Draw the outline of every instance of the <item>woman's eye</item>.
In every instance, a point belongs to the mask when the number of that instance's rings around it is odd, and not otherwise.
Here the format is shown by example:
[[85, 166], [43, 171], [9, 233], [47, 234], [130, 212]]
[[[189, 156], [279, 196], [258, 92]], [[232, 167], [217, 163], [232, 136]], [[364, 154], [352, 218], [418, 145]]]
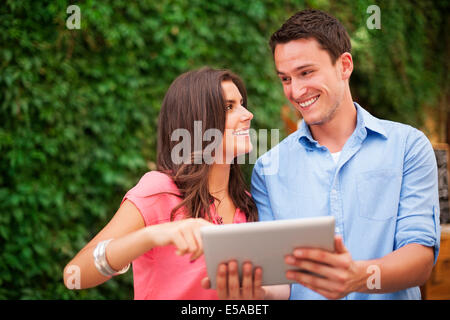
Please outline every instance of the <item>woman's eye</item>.
[[302, 75], [305, 76], [313, 72], [312, 70], [310, 70], [302, 72]]
[[226, 111], [231, 110], [233, 107], [231, 104], [229, 106], [228, 104], [225, 108]]

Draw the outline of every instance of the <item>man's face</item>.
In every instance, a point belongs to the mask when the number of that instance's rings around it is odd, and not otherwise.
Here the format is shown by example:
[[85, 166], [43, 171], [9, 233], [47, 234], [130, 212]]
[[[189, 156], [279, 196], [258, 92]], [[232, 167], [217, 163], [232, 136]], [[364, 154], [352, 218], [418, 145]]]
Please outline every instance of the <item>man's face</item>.
[[275, 49], [274, 56], [277, 72], [279, 77], [282, 82], [285, 96], [302, 115], [305, 121], [309, 125], [321, 125], [326, 123], [333, 119], [344, 96], [346, 81], [342, 75], [341, 58], [339, 58], [333, 66], [328, 52], [320, 48], [319, 44], [314, 38], [294, 40], [284, 44], [277, 44]]

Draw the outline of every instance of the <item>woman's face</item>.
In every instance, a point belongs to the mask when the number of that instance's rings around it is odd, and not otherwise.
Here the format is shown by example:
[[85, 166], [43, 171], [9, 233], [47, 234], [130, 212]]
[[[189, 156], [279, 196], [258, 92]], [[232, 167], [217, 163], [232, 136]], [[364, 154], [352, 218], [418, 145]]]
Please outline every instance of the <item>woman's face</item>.
[[241, 93], [235, 84], [230, 80], [222, 81], [222, 87], [226, 103], [226, 118], [224, 138], [222, 142], [223, 146], [224, 159], [225, 163], [230, 163], [237, 156], [248, 153], [252, 150], [252, 146], [249, 133], [250, 123], [254, 115], [250, 112], [242, 105], [243, 101]]

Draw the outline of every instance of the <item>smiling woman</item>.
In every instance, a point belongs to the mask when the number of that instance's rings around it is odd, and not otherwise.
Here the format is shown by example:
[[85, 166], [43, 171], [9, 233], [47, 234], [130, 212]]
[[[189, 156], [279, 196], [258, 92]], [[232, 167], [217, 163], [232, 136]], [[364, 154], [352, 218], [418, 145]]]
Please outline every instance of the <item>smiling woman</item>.
[[[170, 86], [163, 101], [159, 119], [157, 171], [147, 172], [136, 186], [126, 193], [118, 210], [112, 219], [67, 265], [64, 271], [64, 281], [67, 288], [76, 289], [94, 287], [127, 270], [132, 261], [135, 293], [135, 299], [218, 299], [217, 291], [204, 289], [200, 283], [206, 276], [206, 265], [202, 255], [203, 248], [199, 230], [202, 226], [226, 223], [240, 223], [257, 220], [256, 206], [245, 187], [239, 165], [231, 162], [237, 155], [248, 153], [251, 147], [247, 131], [253, 116], [246, 108], [247, 104], [245, 87], [239, 77], [227, 70], [215, 70], [208, 67], [182, 74]], [[198, 130], [200, 138], [208, 130], [215, 130], [223, 134], [216, 143], [225, 156], [214, 153], [214, 160], [211, 164], [192, 161], [177, 163], [173, 161], [173, 149], [177, 147], [171, 133], [182, 128], [192, 137]], [[189, 140], [190, 150], [188, 157], [189, 161], [203, 152], [208, 144], [204, 141]], [[73, 270], [78, 270], [78, 279], [74, 278]]]
[[[252, 146], [250, 139], [250, 122], [254, 116], [244, 105], [244, 100], [236, 84], [231, 80], [223, 80], [221, 86], [225, 103], [225, 108], [226, 116], [225, 127], [222, 132], [220, 127], [211, 127], [211, 123], [206, 123], [204, 126], [202, 121], [193, 120], [193, 134], [186, 128], [180, 128], [174, 129], [170, 136], [170, 141], [178, 143], [173, 146], [170, 154], [172, 163], [179, 165], [184, 164], [201, 164], [204, 162], [208, 164], [231, 164], [236, 157], [251, 152]], [[194, 153], [190, 152], [194, 147]]]
[[246, 106], [244, 106], [244, 101], [238, 87], [230, 80], [221, 82], [227, 104], [226, 108], [227, 112], [227, 117], [225, 127], [225, 137], [223, 145], [223, 150], [225, 155], [223, 159], [223, 163], [229, 163], [236, 157], [241, 154], [245, 154], [251, 152], [252, 148], [249, 132], [250, 126], [250, 122], [253, 118], [253, 114], [247, 110]]

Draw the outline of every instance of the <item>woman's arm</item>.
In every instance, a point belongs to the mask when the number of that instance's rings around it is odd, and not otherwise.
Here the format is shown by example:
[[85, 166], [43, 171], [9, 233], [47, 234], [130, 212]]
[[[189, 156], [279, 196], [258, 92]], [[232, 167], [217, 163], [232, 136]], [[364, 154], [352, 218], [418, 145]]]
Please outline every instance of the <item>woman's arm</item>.
[[80, 288], [75, 289], [83, 289], [96, 286], [110, 279], [110, 277], [103, 276], [97, 269], [94, 263], [93, 252], [99, 242], [110, 239], [114, 239], [108, 245], [106, 251], [106, 257], [109, 264], [114, 270], [120, 270], [128, 264], [146, 252], [156, 246], [163, 246], [171, 244], [175, 245], [178, 249], [177, 254], [181, 255], [192, 252], [191, 261], [197, 258], [203, 253], [203, 249], [199, 230], [201, 226], [209, 225], [210, 223], [202, 219], [189, 219], [150, 226], [146, 227], [143, 218], [132, 202], [126, 200], [111, 220], [66, 266], [64, 270], [64, 282], [67, 288], [73, 288], [68, 282], [71, 278], [72, 273], [68, 271], [73, 269], [74, 265], [80, 272]]
[[141, 215], [137, 209], [131, 202], [127, 200], [122, 205], [108, 224], [67, 264], [64, 270], [64, 282], [67, 288], [71, 288], [67, 282], [68, 278], [71, 274], [66, 270], [70, 267], [75, 266], [80, 272], [80, 289], [90, 288], [98, 285], [110, 279], [110, 277], [103, 276], [96, 268], [94, 263], [93, 252], [98, 243], [101, 241], [113, 238], [114, 240], [109, 243], [106, 254], [110, 266], [115, 270], [119, 270], [136, 258], [150, 249], [150, 238], [146, 229], [144, 221]]

